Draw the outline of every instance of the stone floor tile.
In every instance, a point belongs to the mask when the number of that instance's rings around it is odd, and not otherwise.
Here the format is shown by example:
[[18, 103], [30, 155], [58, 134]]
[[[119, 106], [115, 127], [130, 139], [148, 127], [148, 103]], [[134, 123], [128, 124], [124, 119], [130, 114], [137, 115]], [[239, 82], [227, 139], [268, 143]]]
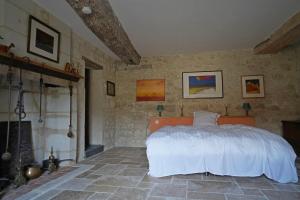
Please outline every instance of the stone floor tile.
[[203, 180], [212, 181], [233, 181], [233, 178], [229, 176], [225, 176], [211, 175], [211, 174], [207, 176], [205, 175], [203, 175]]
[[261, 189], [274, 189], [274, 188], [271, 183], [270, 183], [267, 181], [237, 181], [238, 185], [242, 188], [246, 188]]
[[121, 186], [134, 187], [139, 183], [141, 178], [137, 177], [125, 176], [102, 176], [95, 182], [94, 183], [94, 184], [99, 185], [116, 186]]
[[203, 174], [188, 174], [186, 175], [174, 175], [173, 177], [177, 178], [178, 179], [194, 180], [202, 180], [203, 178]]
[[227, 196], [226, 194], [226, 199], [229, 200], [267, 200], [264, 196], [260, 196], [244, 195], [234, 195], [228, 194]]
[[187, 185], [188, 181], [188, 180], [183, 179], [179, 179], [175, 177], [173, 177], [171, 181], [171, 184], [178, 185]]
[[172, 176], [171, 178], [171, 176], [165, 177], [156, 178], [158, 177], [152, 177], [148, 175], [145, 175], [145, 176], [142, 181], [143, 182], [158, 183], [170, 183], [171, 181]]
[[191, 192], [188, 192], [188, 196], [187, 194], [188, 199], [203, 200], [225, 200], [225, 198], [224, 194], [208, 193]]
[[114, 164], [109, 164], [105, 165], [99, 169], [92, 173], [95, 173], [93, 174], [104, 175], [114, 175], [118, 174], [121, 170], [126, 168], [127, 167], [126, 165]]
[[169, 197], [163, 197], [151, 196], [146, 200], [187, 200], [185, 198], [181, 198]]
[[250, 189], [242, 188], [242, 190], [245, 196], [246, 195], [252, 195], [259, 196], [263, 196], [263, 193], [258, 189]]
[[152, 183], [142, 182], [138, 184], [137, 187], [140, 188], [153, 188], [155, 184], [156, 183]]
[[120, 176], [145, 176], [147, 174], [148, 170], [135, 168], [127, 168], [122, 170], [117, 174]]
[[156, 185], [155, 185], [151, 192], [150, 196], [155, 196], [170, 197], [185, 198], [186, 196], [186, 186], [182, 185], [163, 184], [158, 184]]
[[146, 200], [147, 197], [150, 190], [149, 189], [131, 188], [120, 188], [108, 199], [111, 200]]
[[299, 200], [300, 198], [300, 192], [288, 192], [280, 191], [266, 190], [262, 190], [262, 191], [269, 200]]
[[109, 193], [113, 193], [119, 188], [117, 187], [112, 186], [98, 185], [90, 185], [86, 187], [85, 190], [85, 191], [94, 192]]
[[276, 184], [272, 184], [275, 189], [273, 190], [286, 191], [296, 192], [298, 191], [297, 186], [298, 185], [290, 184], [282, 184], [278, 183]]
[[94, 193], [89, 192], [79, 191], [74, 191], [66, 190], [60, 193], [56, 196], [50, 199], [53, 200], [86, 200]]
[[238, 185], [232, 182], [226, 182], [208, 181], [199, 181], [189, 180], [188, 185], [188, 191], [195, 191], [205, 193], [209, 192], [214, 193], [220, 193], [239, 194], [243, 194], [242, 190], [238, 187]]
[[89, 197], [88, 200], [107, 200], [108, 198], [111, 194], [112, 193], [95, 193]]
[[63, 191], [61, 190], [51, 190], [43, 194], [36, 199], [40, 200], [48, 200], [53, 197], [57, 195]]
[[102, 163], [97, 163], [99, 164], [94, 164], [96, 165], [92, 168], [90, 169], [93, 170], [97, 170], [104, 166], [106, 164]]
[[63, 184], [56, 187], [56, 189], [63, 190], [76, 190], [80, 191], [85, 189], [87, 186], [92, 184], [93, 180], [89, 179], [81, 178], [76, 178], [74, 179], [73, 179], [64, 183]]

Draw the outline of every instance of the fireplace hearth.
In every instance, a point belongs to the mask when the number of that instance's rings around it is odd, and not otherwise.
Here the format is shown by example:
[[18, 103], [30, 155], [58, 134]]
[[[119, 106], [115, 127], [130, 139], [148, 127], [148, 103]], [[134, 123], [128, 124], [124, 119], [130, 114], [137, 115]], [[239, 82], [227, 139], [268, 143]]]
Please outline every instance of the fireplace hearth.
[[[17, 173], [18, 159], [18, 121], [10, 121], [10, 132], [8, 150], [12, 155], [11, 160], [5, 161], [0, 158], [0, 178], [14, 179]], [[32, 138], [32, 134], [31, 121], [21, 121], [21, 140], [20, 149], [22, 160], [22, 166], [26, 166], [32, 164], [34, 161], [33, 149]], [[5, 151], [6, 142], [7, 136], [7, 121], [2, 121], [0, 124], [0, 150], [1, 156]]]

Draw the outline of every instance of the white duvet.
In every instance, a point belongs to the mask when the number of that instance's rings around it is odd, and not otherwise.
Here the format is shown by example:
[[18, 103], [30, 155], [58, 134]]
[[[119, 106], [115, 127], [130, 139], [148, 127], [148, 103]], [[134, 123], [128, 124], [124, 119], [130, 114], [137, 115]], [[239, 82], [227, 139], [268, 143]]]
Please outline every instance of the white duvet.
[[147, 148], [147, 155], [149, 162], [149, 175], [156, 177], [168, 176], [178, 174], [187, 174], [208, 172], [218, 175], [245, 176], [259, 176], [264, 174], [269, 178], [282, 183], [293, 182], [297, 182], [298, 180], [295, 164], [296, 155], [292, 147], [281, 137], [265, 130], [247, 126], [239, 125], [223, 125], [219, 126], [208, 126], [201, 128], [194, 128], [191, 126], [174, 126], [176, 127], [167, 126], [160, 129], [149, 136], [146, 142]]

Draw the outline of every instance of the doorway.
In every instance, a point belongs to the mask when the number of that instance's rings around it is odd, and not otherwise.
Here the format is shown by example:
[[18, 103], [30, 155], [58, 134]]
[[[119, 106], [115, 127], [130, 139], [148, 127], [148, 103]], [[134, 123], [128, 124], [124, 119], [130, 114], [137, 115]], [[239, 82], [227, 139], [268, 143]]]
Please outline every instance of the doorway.
[[90, 144], [90, 126], [89, 128], [90, 121], [90, 117], [89, 119], [90, 113], [90, 69], [86, 68], [85, 71], [85, 150], [89, 148]]

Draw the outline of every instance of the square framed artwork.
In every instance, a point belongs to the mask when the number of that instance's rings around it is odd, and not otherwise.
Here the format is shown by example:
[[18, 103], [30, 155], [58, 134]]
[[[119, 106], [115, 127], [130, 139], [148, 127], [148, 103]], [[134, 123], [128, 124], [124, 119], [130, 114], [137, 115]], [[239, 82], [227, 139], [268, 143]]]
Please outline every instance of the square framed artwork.
[[242, 87], [242, 97], [245, 98], [262, 98], [265, 96], [264, 89], [264, 76], [262, 75], [246, 75], [248, 76], [243, 76], [241, 77]]
[[30, 15], [29, 20], [28, 39], [27, 52], [28, 52], [35, 55], [58, 63], [59, 61], [60, 38], [60, 33], [56, 30], [41, 21], [36, 18]]
[[107, 95], [110, 96], [115, 96], [115, 83], [111, 82], [112, 81], [107, 81]]
[[163, 79], [148, 79], [146, 80], [137, 80], [136, 83], [136, 101], [165, 101], [165, 80]]
[[184, 72], [183, 71], [182, 76], [183, 98], [191, 98], [189, 99], [198, 98], [223, 98], [223, 84], [222, 71], [200, 71], [198, 72]]

